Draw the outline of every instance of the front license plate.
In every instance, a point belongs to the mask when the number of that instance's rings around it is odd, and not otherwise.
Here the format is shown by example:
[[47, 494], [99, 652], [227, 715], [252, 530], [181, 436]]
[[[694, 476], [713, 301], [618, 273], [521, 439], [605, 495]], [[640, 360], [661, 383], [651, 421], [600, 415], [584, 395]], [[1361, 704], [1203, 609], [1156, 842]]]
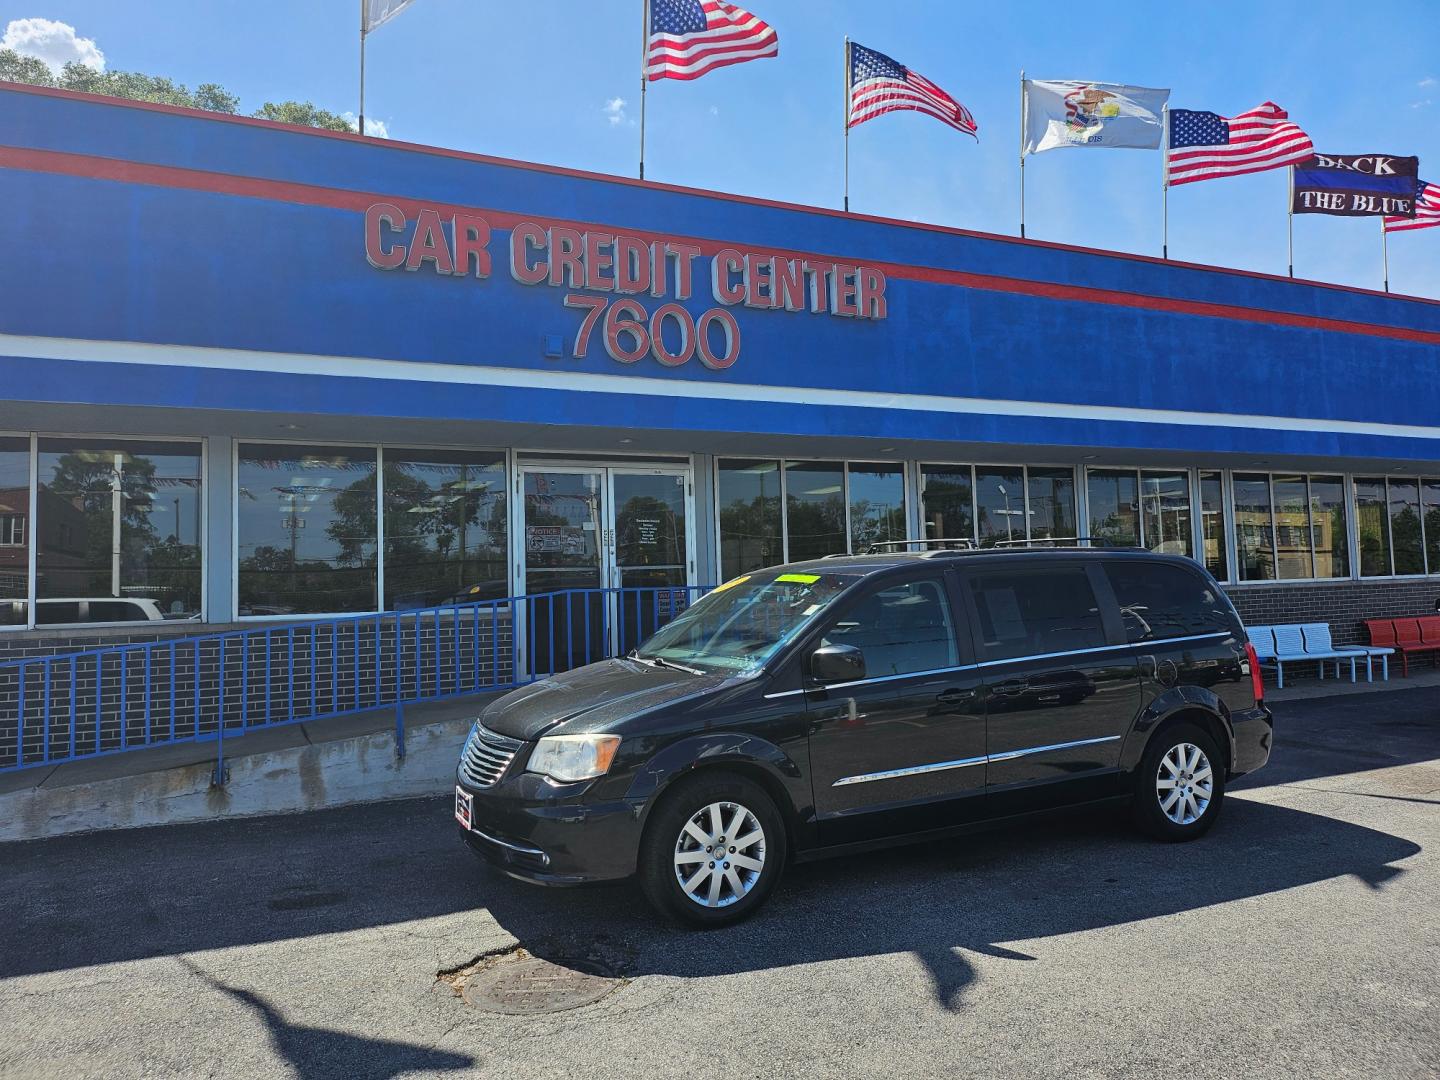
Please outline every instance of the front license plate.
[[459, 824], [467, 830], [472, 829], [473, 813], [473, 801], [472, 796], [457, 786], [455, 794], [455, 817]]

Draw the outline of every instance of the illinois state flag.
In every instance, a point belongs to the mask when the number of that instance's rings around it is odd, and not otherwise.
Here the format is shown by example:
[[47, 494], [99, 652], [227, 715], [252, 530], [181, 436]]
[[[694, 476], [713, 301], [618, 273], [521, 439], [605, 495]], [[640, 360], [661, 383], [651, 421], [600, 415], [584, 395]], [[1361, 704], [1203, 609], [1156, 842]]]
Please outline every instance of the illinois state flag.
[[1114, 84], [1065, 80], [1024, 80], [1024, 142], [1021, 156], [1058, 148], [1094, 147], [1157, 149], [1162, 135], [1162, 112], [1168, 100], [1169, 90]]

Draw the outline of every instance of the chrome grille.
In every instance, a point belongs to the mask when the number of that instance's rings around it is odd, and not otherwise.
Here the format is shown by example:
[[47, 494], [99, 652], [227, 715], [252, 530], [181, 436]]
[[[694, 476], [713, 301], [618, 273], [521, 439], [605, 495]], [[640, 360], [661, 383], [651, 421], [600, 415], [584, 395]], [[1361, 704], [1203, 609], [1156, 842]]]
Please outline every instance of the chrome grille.
[[511, 764], [522, 743], [490, 731], [477, 723], [473, 729], [462, 754], [460, 765], [464, 778], [476, 787], [490, 787], [501, 779]]

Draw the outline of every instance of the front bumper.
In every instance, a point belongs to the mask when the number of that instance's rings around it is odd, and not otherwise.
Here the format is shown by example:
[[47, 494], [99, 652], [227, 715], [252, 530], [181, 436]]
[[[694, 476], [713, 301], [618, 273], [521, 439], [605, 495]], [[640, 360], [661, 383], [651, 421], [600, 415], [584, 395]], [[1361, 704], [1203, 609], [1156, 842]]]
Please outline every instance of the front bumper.
[[1273, 715], [1267, 707], [1261, 704], [1252, 709], [1232, 713], [1231, 718], [1234, 737], [1234, 753], [1230, 775], [1237, 776], [1252, 772], [1264, 766], [1269, 760], [1273, 743]]
[[472, 796], [472, 828], [456, 825], [472, 852], [513, 877], [540, 884], [566, 885], [626, 878], [635, 872], [641, 833], [640, 806], [624, 800], [608, 802], [595, 799], [595, 783], [557, 785], [536, 774], [526, 773], [505, 777], [488, 787], [477, 787], [457, 769], [456, 785]]

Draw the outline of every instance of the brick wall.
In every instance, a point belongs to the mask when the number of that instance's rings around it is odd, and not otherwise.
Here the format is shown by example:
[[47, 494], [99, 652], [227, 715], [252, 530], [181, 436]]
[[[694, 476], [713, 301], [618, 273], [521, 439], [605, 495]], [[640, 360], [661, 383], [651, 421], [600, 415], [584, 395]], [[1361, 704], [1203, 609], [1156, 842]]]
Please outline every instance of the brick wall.
[[1329, 623], [1335, 644], [1365, 644], [1369, 640], [1361, 621], [1366, 618], [1434, 614], [1436, 602], [1440, 597], [1440, 579], [1413, 579], [1321, 582], [1227, 587], [1226, 591], [1246, 625], [1259, 625], [1308, 622]]

